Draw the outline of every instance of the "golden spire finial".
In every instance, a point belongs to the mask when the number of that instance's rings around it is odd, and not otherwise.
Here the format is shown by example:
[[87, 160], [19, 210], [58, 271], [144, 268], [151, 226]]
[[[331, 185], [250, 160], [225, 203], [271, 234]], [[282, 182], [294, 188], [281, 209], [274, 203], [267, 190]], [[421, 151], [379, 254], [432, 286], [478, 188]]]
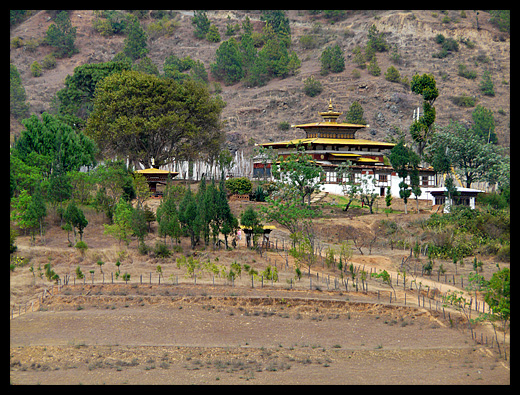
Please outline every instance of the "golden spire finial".
[[319, 114], [323, 117], [325, 122], [336, 122], [337, 118], [341, 115], [342, 115], [342, 112], [339, 112], [333, 111], [332, 101], [331, 97], [329, 100], [328, 111], [326, 112], [319, 112]]

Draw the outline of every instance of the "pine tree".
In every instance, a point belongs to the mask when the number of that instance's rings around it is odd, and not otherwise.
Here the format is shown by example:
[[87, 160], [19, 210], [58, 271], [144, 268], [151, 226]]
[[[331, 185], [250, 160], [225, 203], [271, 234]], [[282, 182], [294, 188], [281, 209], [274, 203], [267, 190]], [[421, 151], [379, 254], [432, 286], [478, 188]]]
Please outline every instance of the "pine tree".
[[178, 216], [181, 223], [186, 232], [189, 234], [191, 242], [191, 248], [194, 249], [200, 238], [201, 223], [200, 222], [198, 203], [196, 199], [189, 187], [185, 194], [183, 199], [179, 205], [179, 212]]
[[145, 56], [149, 52], [147, 48], [147, 36], [145, 32], [141, 26], [136, 16], [130, 15], [127, 30], [128, 34], [124, 41], [124, 46], [123, 53], [133, 61]]
[[336, 45], [332, 47], [327, 47], [323, 52], [320, 58], [321, 62], [321, 74], [324, 75], [328, 74], [329, 72], [338, 73], [345, 69], [345, 59], [339, 45]]
[[72, 25], [67, 11], [62, 11], [56, 16], [55, 23], [51, 24], [47, 30], [45, 39], [46, 43], [56, 48], [56, 55], [59, 57], [69, 57], [78, 52], [77, 48], [74, 45], [77, 27], [72, 27]]
[[167, 236], [170, 236], [172, 244], [173, 245], [174, 238], [177, 244], [178, 243], [181, 232], [180, 224], [177, 210], [175, 202], [173, 193], [168, 190], [166, 194], [163, 198], [160, 205], [157, 209], [156, 215], [157, 221], [159, 225], [159, 235], [165, 237], [165, 242]]
[[243, 65], [242, 61], [243, 57], [239, 50], [239, 46], [234, 38], [230, 38], [229, 40], [222, 42], [216, 52], [216, 57], [215, 62], [210, 66], [212, 74], [219, 80], [223, 80], [226, 85], [229, 85], [238, 82], [244, 76]]
[[206, 35], [206, 39], [211, 42], [216, 42], [214, 43], [220, 42], [221, 39], [220, 34], [216, 25], [212, 24], [211, 24]]
[[19, 72], [14, 64], [10, 64], [10, 113], [17, 118], [23, 118], [27, 115], [29, 107], [26, 101], [26, 93]]
[[479, 86], [480, 89], [483, 94], [489, 96], [495, 96], [494, 87], [494, 85], [491, 79], [490, 73], [487, 69], [483, 74], [481, 82]]
[[373, 56], [372, 60], [370, 62], [368, 67], [368, 71], [371, 75], [375, 76], [379, 76], [381, 74], [381, 70], [378, 64], [376, 56]]
[[358, 67], [362, 69], [366, 68], [366, 60], [365, 55], [360, 46], [358, 45], [354, 48], [353, 53], [354, 56], [353, 61], [357, 66]]
[[348, 123], [366, 125], [366, 121], [363, 116], [364, 116], [364, 111], [362, 107], [359, 102], [355, 101], [354, 101], [349, 108], [348, 112], [346, 114], [346, 120]]
[[390, 66], [387, 70], [385, 74], [385, 78], [387, 81], [394, 82], [399, 82], [400, 80], [400, 76], [399, 72], [394, 66]]
[[210, 22], [205, 10], [194, 10], [194, 16], [191, 21], [193, 26], [195, 27], [194, 33], [195, 37], [200, 39], [205, 38], [210, 28]]

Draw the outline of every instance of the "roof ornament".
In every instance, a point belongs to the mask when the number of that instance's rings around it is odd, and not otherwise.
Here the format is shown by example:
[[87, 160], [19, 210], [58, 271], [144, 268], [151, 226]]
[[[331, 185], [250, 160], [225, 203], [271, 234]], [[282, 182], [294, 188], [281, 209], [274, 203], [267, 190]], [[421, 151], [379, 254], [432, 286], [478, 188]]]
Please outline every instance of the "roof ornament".
[[342, 112], [338, 112], [333, 110], [332, 101], [331, 97], [329, 100], [328, 111], [324, 112], [319, 112], [319, 115], [323, 117], [324, 122], [336, 123], [339, 116], [343, 114]]

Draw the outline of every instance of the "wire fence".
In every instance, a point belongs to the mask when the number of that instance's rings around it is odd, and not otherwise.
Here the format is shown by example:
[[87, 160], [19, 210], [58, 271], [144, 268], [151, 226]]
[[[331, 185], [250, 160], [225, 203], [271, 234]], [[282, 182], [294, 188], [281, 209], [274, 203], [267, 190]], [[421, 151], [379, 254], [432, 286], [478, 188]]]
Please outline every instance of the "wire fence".
[[[393, 305], [408, 306], [412, 308], [422, 308], [442, 314], [442, 319], [453, 326], [455, 315], [461, 317], [457, 307], [448, 303], [447, 298], [449, 290], [442, 292], [438, 288], [423, 286], [411, 273], [406, 277], [401, 275], [390, 276], [389, 281], [385, 282], [371, 275], [377, 272], [372, 268], [365, 269], [365, 265], [351, 265], [348, 273], [341, 271], [327, 272], [319, 270], [319, 264], [298, 278], [294, 274], [294, 269], [290, 267], [287, 257], [289, 247], [286, 242], [275, 239], [275, 241], [264, 240], [260, 252], [266, 264], [277, 269], [277, 277], [260, 274], [243, 274], [236, 276], [227, 276], [217, 275], [206, 272], [195, 272], [189, 275], [178, 269], [167, 277], [165, 273], [151, 272], [129, 275], [116, 272], [88, 273], [79, 278], [75, 275], [63, 274], [56, 284], [44, 289], [34, 300], [20, 304], [11, 305], [10, 318], [13, 319], [26, 313], [39, 311], [44, 301], [68, 288], [83, 285], [116, 285], [129, 284], [133, 286], [148, 285], [161, 285], [165, 287], [181, 285], [218, 286], [233, 288], [263, 288], [277, 290], [316, 291], [327, 292], [341, 296], [348, 295], [349, 301], [362, 301]], [[465, 307], [469, 315], [490, 312], [489, 306], [482, 300], [470, 298], [469, 304]], [[470, 327], [472, 339], [478, 344], [494, 347], [495, 340], [482, 332], [478, 334]], [[463, 276], [439, 274], [436, 281], [463, 287], [464, 281]], [[269, 256], [265, 251], [278, 252], [278, 257]], [[326, 268], [322, 261], [322, 268]]]

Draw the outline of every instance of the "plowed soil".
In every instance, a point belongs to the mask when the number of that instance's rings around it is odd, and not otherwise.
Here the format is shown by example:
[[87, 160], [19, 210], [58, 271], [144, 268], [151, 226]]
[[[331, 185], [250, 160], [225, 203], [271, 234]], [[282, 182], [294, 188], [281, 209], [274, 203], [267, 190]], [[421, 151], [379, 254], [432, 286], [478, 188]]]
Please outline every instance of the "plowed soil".
[[23, 314], [11, 321], [11, 384], [337, 384], [509, 384], [510, 375], [508, 366], [471, 340], [467, 332], [453, 328], [426, 310], [401, 306], [387, 306], [377, 303], [348, 301], [346, 297], [320, 292], [199, 286], [100, 285], [70, 287], [44, 301], [39, 312]]

